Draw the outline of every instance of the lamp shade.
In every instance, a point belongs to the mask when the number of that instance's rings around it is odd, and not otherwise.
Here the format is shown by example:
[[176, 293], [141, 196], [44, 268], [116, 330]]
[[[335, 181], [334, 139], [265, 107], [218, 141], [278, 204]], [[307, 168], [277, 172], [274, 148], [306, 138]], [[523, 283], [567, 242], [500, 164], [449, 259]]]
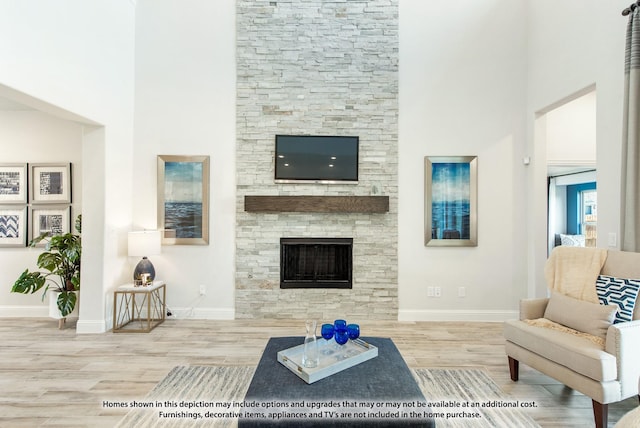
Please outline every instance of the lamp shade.
[[155, 270], [153, 265], [147, 258], [148, 255], [156, 255], [161, 253], [161, 231], [148, 231], [137, 231], [128, 233], [128, 252], [129, 256], [141, 256], [142, 258], [135, 268], [133, 275], [134, 282], [141, 280], [146, 283], [145, 279], [152, 282], [155, 278]]
[[147, 230], [145, 231], [134, 231], [128, 233], [128, 255], [131, 256], [141, 256], [140, 257], [160, 254], [161, 250], [161, 232], [156, 230]]

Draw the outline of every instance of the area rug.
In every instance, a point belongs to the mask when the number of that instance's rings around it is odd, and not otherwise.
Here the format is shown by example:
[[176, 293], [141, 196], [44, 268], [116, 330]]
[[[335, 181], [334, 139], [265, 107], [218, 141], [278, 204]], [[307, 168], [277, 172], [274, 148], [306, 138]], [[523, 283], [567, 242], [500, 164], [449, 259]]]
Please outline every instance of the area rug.
[[[217, 411], [222, 409], [207, 407], [210, 403], [224, 403], [241, 402], [251, 381], [255, 367], [237, 366], [176, 366], [154, 388], [144, 399], [139, 402], [140, 406], [131, 410], [117, 426], [119, 428], [141, 428], [164, 427], [168, 428], [197, 427], [235, 427], [238, 421], [234, 418], [213, 419], [204, 417], [208, 411]], [[194, 418], [195, 414], [201, 414], [203, 418]]]
[[[238, 421], [232, 416], [241, 410], [233, 407], [233, 403], [241, 403], [253, 376], [254, 367], [216, 366], [177, 366], [142, 400], [128, 403], [131, 409], [117, 426], [118, 428], [141, 427], [235, 427]], [[483, 369], [414, 369], [413, 373], [426, 399], [431, 405], [437, 427], [539, 427], [520, 407], [521, 403], [506, 396]], [[223, 418], [213, 418], [212, 414], [225, 414], [230, 416]]]
[[417, 382], [433, 412], [444, 414], [444, 418], [436, 418], [436, 427], [494, 427], [527, 428], [540, 426], [522, 410], [524, 406], [536, 405], [532, 402], [515, 400], [505, 395], [503, 391], [494, 383], [485, 370], [479, 369], [417, 369], [413, 371]]

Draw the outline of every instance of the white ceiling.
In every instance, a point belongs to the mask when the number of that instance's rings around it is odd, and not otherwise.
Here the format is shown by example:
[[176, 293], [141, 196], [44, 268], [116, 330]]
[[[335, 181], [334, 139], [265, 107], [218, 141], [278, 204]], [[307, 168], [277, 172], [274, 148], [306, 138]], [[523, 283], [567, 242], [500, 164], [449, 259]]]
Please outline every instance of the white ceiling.
[[6, 98], [0, 97], [0, 111], [17, 111], [34, 110], [34, 109], [23, 104], [10, 100]]

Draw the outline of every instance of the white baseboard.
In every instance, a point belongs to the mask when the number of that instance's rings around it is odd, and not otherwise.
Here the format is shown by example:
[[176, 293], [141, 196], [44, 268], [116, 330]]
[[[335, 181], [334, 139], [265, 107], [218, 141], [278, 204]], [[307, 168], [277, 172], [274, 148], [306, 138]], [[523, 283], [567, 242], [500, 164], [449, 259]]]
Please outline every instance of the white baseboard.
[[219, 320], [235, 320], [235, 308], [176, 308], [174, 307], [170, 309], [172, 316], [169, 318], [182, 319], [196, 319]]
[[[503, 322], [510, 319], [517, 319], [519, 315], [518, 311], [498, 310], [398, 310], [398, 321], [467, 321], [490, 322]], [[235, 310], [231, 308], [171, 308], [172, 318], [181, 319], [235, 320]], [[48, 306], [0, 306], [0, 318], [12, 318], [25, 317], [48, 318]], [[111, 329], [112, 319], [107, 320], [77, 321], [77, 333], [102, 333]]]
[[[182, 319], [230, 320], [235, 320], [235, 308], [170, 308], [172, 316], [167, 318]], [[0, 318], [49, 318], [49, 313], [47, 304], [40, 306], [0, 306]], [[78, 320], [76, 326], [76, 332], [80, 334], [91, 334], [104, 333], [111, 330], [113, 322], [112, 316], [108, 316], [107, 320]]]
[[[49, 308], [47, 304], [42, 306], [0, 306], [0, 318], [49, 318], [55, 320], [49, 316]], [[77, 315], [73, 315], [67, 318], [69, 323], [77, 320], [76, 327], [76, 333], [87, 333], [92, 334], [105, 332], [105, 320], [98, 320], [86, 321], [78, 319]]]
[[0, 318], [17, 318], [24, 317], [49, 318], [49, 310], [48, 305], [28, 306], [15, 306], [0, 306]]
[[105, 320], [78, 320], [76, 327], [76, 334], [94, 334], [103, 333], [107, 332]]
[[398, 321], [453, 321], [486, 322], [503, 322], [510, 319], [517, 319], [519, 315], [518, 311], [500, 310], [399, 310], [398, 317]]
[[[175, 319], [195, 319], [218, 320], [235, 320], [235, 309], [203, 308], [166, 308], [171, 312], [172, 316], [167, 316], [166, 320]], [[106, 321], [78, 321], [77, 326], [77, 333], [103, 333], [108, 331], [112, 331], [113, 323], [113, 319], [110, 315]], [[145, 310], [140, 313], [143, 318], [147, 315]]]

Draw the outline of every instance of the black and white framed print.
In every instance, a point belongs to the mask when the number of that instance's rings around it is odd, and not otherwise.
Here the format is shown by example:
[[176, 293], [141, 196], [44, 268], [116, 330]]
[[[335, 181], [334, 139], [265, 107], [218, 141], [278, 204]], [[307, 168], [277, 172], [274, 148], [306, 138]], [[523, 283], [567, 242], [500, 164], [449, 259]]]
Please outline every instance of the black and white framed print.
[[[70, 214], [71, 210], [71, 206], [43, 206], [41, 207], [34, 207], [30, 208], [31, 215], [30, 216], [31, 231], [30, 240], [36, 238], [46, 232], [49, 236], [63, 235], [71, 230], [71, 218]], [[47, 243], [42, 240], [39, 245], [43, 246]]]
[[27, 210], [26, 206], [22, 207], [2, 206], [0, 209], [0, 247], [11, 247], [26, 246], [27, 228]]
[[15, 164], [0, 163], [0, 204], [27, 204], [27, 163]]
[[71, 163], [62, 163], [60, 164], [30, 164], [30, 198], [32, 203], [71, 203]]

